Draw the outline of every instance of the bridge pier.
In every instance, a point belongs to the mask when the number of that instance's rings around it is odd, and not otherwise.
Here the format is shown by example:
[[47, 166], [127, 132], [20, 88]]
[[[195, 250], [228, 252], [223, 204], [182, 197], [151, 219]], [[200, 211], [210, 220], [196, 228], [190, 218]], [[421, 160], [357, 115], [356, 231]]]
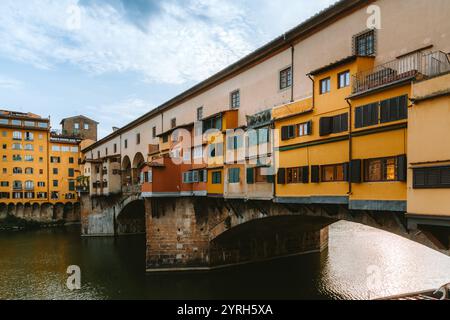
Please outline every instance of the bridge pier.
[[[222, 199], [197, 198], [186, 197], [182, 198], [145, 198], [147, 233], [147, 271], [151, 272], [160, 271], [173, 271], [204, 270], [231, 265], [261, 261], [286, 256], [305, 253], [319, 252], [327, 248], [328, 242], [328, 225], [334, 221], [315, 221], [299, 216], [269, 216], [265, 216], [259, 211], [262, 205], [267, 208], [274, 204], [268, 201], [263, 203], [244, 202], [244, 200], [237, 200], [232, 203]], [[239, 208], [238, 214], [231, 208]]]

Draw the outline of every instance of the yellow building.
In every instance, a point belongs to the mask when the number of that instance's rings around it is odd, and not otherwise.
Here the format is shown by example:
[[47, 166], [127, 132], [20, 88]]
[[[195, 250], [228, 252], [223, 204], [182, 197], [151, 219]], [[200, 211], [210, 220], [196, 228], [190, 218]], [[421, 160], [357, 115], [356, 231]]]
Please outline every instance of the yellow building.
[[0, 203], [14, 204], [25, 203], [64, 203], [77, 201], [74, 182], [79, 173], [78, 164], [79, 154], [78, 139], [60, 136], [50, 132], [50, 122], [48, 118], [43, 118], [35, 114], [1, 110], [0, 115], [0, 138], [2, 162], [0, 176]]
[[279, 169], [277, 177], [276, 202], [299, 203], [347, 204], [351, 210], [406, 211], [406, 183], [407, 121], [409, 100], [412, 80], [419, 76], [419, 72], [412, 72], [402, 69], [403, 60], [399, 59], [382, 66], [373, 67], [373, 58], [352, 56], [309, 73], [314, 86], [314, 97], [274, 109], [275, 127], [279, 133], [278, 159]]
[[450, 73], [450, 63], [442, 70], [443, 74], [425, 81], [416, 82], [413, 86], [412, 106], [409, 112], [408, 139], [408, 217], [417, 224], [436, 224], [441, 225], [445, 224], [450, 225]]

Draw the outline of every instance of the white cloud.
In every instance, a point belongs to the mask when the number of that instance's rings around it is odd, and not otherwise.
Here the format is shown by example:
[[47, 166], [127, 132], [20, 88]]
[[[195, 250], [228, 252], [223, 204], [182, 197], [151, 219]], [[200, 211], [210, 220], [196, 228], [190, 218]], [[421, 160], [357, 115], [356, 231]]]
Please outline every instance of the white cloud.
[[154, 105], [135, 97], [131, 97], [113, 104], [94, 106], [86, 106], [85, 111], [86, 115], [100, 122], [98, 136], [103, 137], [111, 133], [112, 129], [113, 128], [104, 126], [108, 124], [113, 124], [114, 126], [121, 127], [134, 120], [154, 108]]
[[68, 63], [95, 74], [114, 72], [136, 72], [142, 74], [148, 82], [180, 84], [189, 81], [200, 81], [252, 51], [257, 46], [302, 21], [320, 8], [330, 4], [332, 0], [307, 1], [303, 0], [280, 1], [264, 0], [259, 1], [251, 0], [244, 4], [238, 0], [168, 0], [158, 3], [158, 11], [137, 24], [130, 20], [130, 15], [125, 14], [123, 5], [118, 7], [117, 1], [90, 1], [89, 5], [79, 6], [81, 15], [80, 29], [74, 30], [68, 27], [68, 22], [73, 21], [73, 11], [67, 9], [77, 4], [79, 0], [0, 0], [0, 55], [46, 69], [51, 68], [58, 64]]
[[6, 76], [0, 75], [0, 88], [3, 89], [19, 89], [21, 86], [22, 88], [23, 83], [20, 81]]

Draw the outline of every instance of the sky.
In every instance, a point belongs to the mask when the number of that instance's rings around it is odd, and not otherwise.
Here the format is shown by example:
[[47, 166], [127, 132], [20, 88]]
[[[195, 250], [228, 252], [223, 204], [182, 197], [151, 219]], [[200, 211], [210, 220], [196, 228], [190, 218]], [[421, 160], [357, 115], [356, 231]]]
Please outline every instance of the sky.
[[124, 125], [231, 64], [325, 8], [333, 4], [336, 0], [166, 0], [162, 1], [148, 0], [0, 0], [0, 109], [35, 113], [45, 117], [50, 116], [53, 128], [59, 128], [59, 123], [62, 118], [83, 114], [99, 122], [99, 138], [111, 133], [113, 126], [120, 127]]

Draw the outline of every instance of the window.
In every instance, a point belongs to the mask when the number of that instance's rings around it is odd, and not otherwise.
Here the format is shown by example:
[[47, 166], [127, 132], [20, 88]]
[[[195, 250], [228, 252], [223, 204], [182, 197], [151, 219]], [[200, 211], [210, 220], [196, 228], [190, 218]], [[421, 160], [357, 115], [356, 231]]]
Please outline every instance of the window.
[[26, 181], [25, 184], [25, 188], [26, 190], [30, 190], [34, 189], [34, 182], [32, 181]]
[[7, 174], [7, 168], [2, 168], [2, 172], [3, 174]]
[[69, 191], [75, 191], [75, 181], [73, 180], [69, 180]]
[[114, 153], [115, 155], [117, 152], [117, 144], [115, 143], [113, 147]]
[[198, 109], [197, 107], [197, 120], [200, 121], [202, 120], [203, 116], [203, 107], [199, 107]]
[[24, 192], [25, 198], [26, 199], [34, 199], [35, 195], [34, 192], [26, 192], [25, 194]]
[[34, 150], [34, 146], [31, 144], [26, 144], [24, 149], [29, 151], [33, 151]]
[[70, 152], [70, 147], [68, 146], [62, 146], [61, 149], [62, 152]]
[[268, 169], [264, 167], [258, 167], [254, 169], [255, 181], [257, 183], [271, 183], [272, 181], [272, 175], [268, 175], [266, 171]]
[[350, 71], [344, 71], [346, 72], [339, 73], [338, 76], [338, 88], [340, 89], [345, 87], [349, 87], [350, 85]]
[[221, 171], [213, 171], [212, 174], [212, 184], [221, 184], [222, 182], [222, 175]]
[[34, 161], [34, 157], [31, 155], [25, 155], [24, 159], [26, 162], [30, 162]]
[[6, 131], [2, 131], [2, 135], [3, 137], [7, 137], [7, 132]]
[[320, 136], [323, 136], [336, 133], [344, 132], [348, 130], [348, 113], [344, 113], [346, 114], [343, 114], [331, 117], [324, 117], [320, 118]]
[[58, 174], [58, 168], [53, 168], [53, 174], [56, 175]]
[[210, 144], [209, 147], [209, 157], [214, 158], [214, 157], [218, 157], [223, 155], [223, 144], [221, 143], [218, 143], [214, 144]]
[[53, 180], [53, 187], [58, 187], [58, 180]]
[[235, 150], [239, 149], [243, 147], [243, 143], [244, 139], [243, 135], [235, 135], [237, 136], [228, 137], [227, 144], [227, 149], [230, 150]]
[[437, 167], [415, 168], [413, 170], [413, 189], [436, 188], [450, 188], [450, 166], [443, 166], [441, 167]]
[[229, 168], [228, 171], [228, 182], [231, 183], [239, 183], [240, 181], [240, 168]]
[[76, 147], [70, 147], [70, 152], [74, 153], [78, 153], [78, 147], [74, 146]]
[[77, 130], [81, 127], [80, 126], [79, 123], [74, 123], [74, 129]]
[[58, 200], [59, 198], [59, 192], [55, 191], [51, 192], [51, 199], [54, 200]]
[[324, 94], [330, 92], [331, 88], [331, 80], [329, 77], [321, 80], [320, 81], [320, 94]]
[[0, 185], [2, 187], [8, 187], [9, 186], [9, 182], [7, 181], [2, 181]]
[[47, 193], [45, 192], [38, 192], [37, 194], [37, 198], [40, 199], [46, 199], [47, 197]]
[[7, 119], [1, 118], [0, 120], [0, 124], [5, 125], [6, 123], [6, 126], [9, 122], [9, 120]]
[[397, 157], [387, 157], [389, 158], [369, 159], [364, 160], [364, 181], [367, 182], [397, 181], [398, 180], [398, 175], [400, 171], [398, 165], [399, 165]]
[[14, 192], [13, 194], [13, 198], [16, 199], [22, 199], [23, 197], [23, 193], [21, 192]]
[[361, 56], [370, 56], [375, 54], [375, 30], [371, 30], [355, 36], [354, 39], [354, 50], [356, 55]]
[[38, 126], [41, 128], [48, 128], [48, 123], [44, 122], [38, 122]]
[[13, 119], [12, 121], [11, 119], [11, 124], [16, 126], [20, 126], [22, 125], [22, 121], [20, 120]]
[[25, 170], [25, 174], [33, 174], [34, 173], [34, 169], [32, 168], [26, 168]]
[[222, 117], [220, 116], [216, 116], [203, 121], [203, 132], [205, 132], [211, 129], [223, 130], [222, 129]]
[[308, 122], [299, 124], [298, 127], [298, 137], [306, 136], [307, 135], [311, 135], [312, 133], [312, 121], [310, 121]]
[[22, 140], [22, 132], [16, 131], [14, 131], [13, 134], [13, 140]]
[[60, 157], [50, 157], [51, 164], [52, 163], [60, 163], [61, 161]]
[[13, 184], [13, 189], [17, 190], [21, 190], [22, 188], [22, 182], [20, 181], [14, 181]]
[[43, 152], [44, 150], [43, 146], [39, 146], [39, 152]]
[[240, 107], [240, 91], [238, 90], [234, 91], [230, 94], [230, 105], [232, 109], [236, 109]]
[[13, 155], [13, 161], [22, 161], [22, 159], [21, 155]]
[[22, 168], [18, 167], [14, 167], [13, 170], [13, 174], [22, 174], [23, 170], [22, 172]]
[[128, 141], [126, 138], [124, 141], [124, 148], [126, 149], [128, 146]]
[[292, 69], [293, 68], [289, 67], [285, 69], [281, 71], [280, 70], [279, 81], [279, 86], [280, 90], [282, 90], [291, 87], [292, 83]]
[[69, 157], [69, 163], [72, 164], [74, 163], [74, 158], [73, 157]]
[[376, 125], [379, 123], [379, 104], [377, 103], [374, 103], [362, 106], [355, 109], [355, 128], [360, 128], [369, 126]]
[[383, 123], [395, 121], [402, 120], [407, 118], [407, 113], [408, 95], [403, 95], [405, 96], [401, 96], [386, 100], [380, 102], [380, 122]]
[[137, 133], [136, 136], [136, 144], [139, 145], [141, 140], [141, 138], [140, 133]]
[[97, 151], [97, 157], [98, 159], [102, 156], [101, 155], [100, 151]]
[[51, 149], [53, 152], [60, 152], [61, 150], [60, 146], [53, 145]]
[[0, 195], [0, 199], [8, 199], [10, 198], [10, 194], [7, 192], [1, 192]]
[[8, 156], [4, 155], [3, 154], [2, 159], [3, 162], [7, 162], [7, 157]]
[[171, 121], [171, 127], [172, 129], [176, 127], [176, 118], [172, 118]]
[[12, 149], [15, 150], [22, 150], [22, 144], [18, 143], [13, 143], [12, 145]]
[[303, 167], [297, 167], [284, 169], [286, 170], [286, 183], [289, 184], [308, 183], [309, 181], [309, 169], [308, 165]]
[[162, 136], [162, 141], [163, 143], [167, 143], [168, 141], [169, 135], [167, 134]]
[[346, 168], [347, 164], [337, 164], [335, 165], [327, 165], [321, 166], [321, 182], [332, 182], [345, 181], [347, 180], [345, 176], [346, 175], [346, 171], [345, 166]]
[[7, 144], [3, 144], [2, 147], [5, 151], [7, 148]]
[[33, 127], [35, 126], [35, 122], [33, 121], [26, 121], [25, 120], [24, 125], [28, 127]]
[[196, 146], [195, 148], [194, 146], [193, 158], [196, 159], [201, 159], [203, 156], [203, 146]]
[[39, 169], [39, 174], [42, 175], [43, 173], [43, 169]]
[[38, 182], [38, 187], [45, 187], [45, 182]]
[[152, 138], [155, 139], [156, 137], [156, 127], [155, 125], [152, 129]]
[[105, 148], [105, 155], [108, 156], [108, 148]]
[[85, 123], [84, 124], [84, 130], [89, 130], [89, 124]]
[[26, 132], [25, 135], [25, 140], [29, 141], [33, 141], [34, 139], [34, 134], [30, 132]]

